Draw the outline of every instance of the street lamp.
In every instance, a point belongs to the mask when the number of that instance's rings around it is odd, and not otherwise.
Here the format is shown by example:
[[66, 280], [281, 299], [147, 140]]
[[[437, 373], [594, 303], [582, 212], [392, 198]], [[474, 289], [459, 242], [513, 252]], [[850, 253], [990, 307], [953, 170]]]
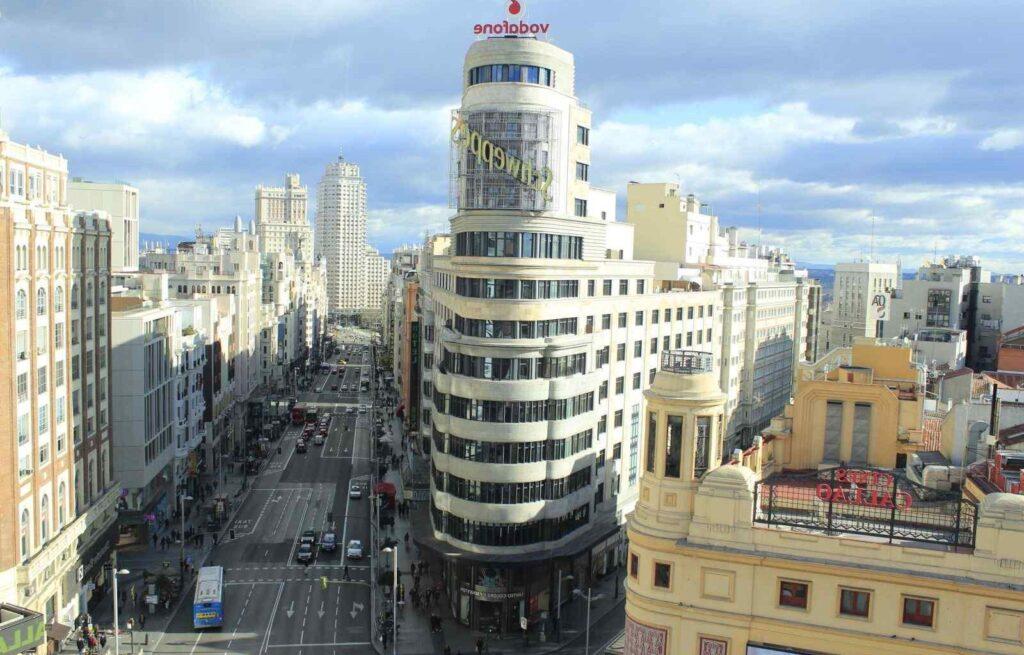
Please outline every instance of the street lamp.
[[561, 619], [560, 615], [561, 609], [561, 589], [563, 580], [568, 581], [574, 580], [574, 577], [571, 573], [564, 576], [559, 568], [558, 573], [557, 598], [556, 605], [556, 641], [560, 641], [561, 633]]
[[180, 564], [179, 564], [181, 572], [184, 573], [184, 566], [185, 556], [184, 552], [185, 544], [185, 501], [194, 501], [193, 497], [187, 495], [183, 493], [179, 496], [180, 502], [180, 509], [181, 527], [180, 538], [181, 542], [180, 553]]
[[603, 598], [603, 595], [599, 594], [595, 596], [592, 595], [592, 588], [588, 588], [585, 594], [581, 589], [573, 589], [573, 594], [581, 597], [585, 596], [587, 600], [586, 627], [585, 646], [585, 653], [589, 655], [590, 651], [590, 628], [591, 606], [591, 601], [597, 599]]
[[388, 546], [382, 549], [383, 552], [392, 554], [393, 572], [393, 604], [392, 608], [393, 620], [392, 655], [396, 655], [397, 643], [397, 601], [398, 579], [398, 550], [397, 545], [393, 548]]
[[120, 631], [119, 624], [119, 603], [118, 580], [118, 575], [126, 575], [130, 573], [127, 569], [112, 569], [113, 587], [114, 621], [114, 649], [115, 655], [119, 655], [119, 635]]

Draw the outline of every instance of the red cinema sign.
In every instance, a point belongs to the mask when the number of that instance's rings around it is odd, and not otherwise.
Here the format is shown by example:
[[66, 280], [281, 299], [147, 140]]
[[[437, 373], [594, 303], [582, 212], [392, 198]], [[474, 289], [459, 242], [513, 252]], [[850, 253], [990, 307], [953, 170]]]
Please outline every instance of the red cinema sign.
[[848, 504], [890, 509], [907, 509], [911, 507], [913, 500], [911, 495], [904, 491], [894, 491], [894, 479], [892, 475], [884, 472], [854, 470], [841, 468], [835, 470], [834, 483], [823, 482], [816, 485], [816, 494], [819, 499], [825, 502]]

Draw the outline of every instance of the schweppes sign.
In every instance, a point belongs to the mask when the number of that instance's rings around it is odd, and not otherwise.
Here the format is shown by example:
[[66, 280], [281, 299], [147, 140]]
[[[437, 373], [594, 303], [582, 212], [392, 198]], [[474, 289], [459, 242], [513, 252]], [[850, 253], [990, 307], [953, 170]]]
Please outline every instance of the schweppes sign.
[[549, 190], [553, 180], [553, 173], [549, 167], [535, 169], [531, 162], [522, 160], [507, 153], [500, 147], [487, 140], [480, 132], [473, 130], [461, 116], [456, 114], [453, 119], [451, 134], [452, 141], [462, 149], [475, 157], [478, 163], [487, 166], [490, 171], [498, 170], [539, 192], [545, 201], [549, 202], [553, 199]]

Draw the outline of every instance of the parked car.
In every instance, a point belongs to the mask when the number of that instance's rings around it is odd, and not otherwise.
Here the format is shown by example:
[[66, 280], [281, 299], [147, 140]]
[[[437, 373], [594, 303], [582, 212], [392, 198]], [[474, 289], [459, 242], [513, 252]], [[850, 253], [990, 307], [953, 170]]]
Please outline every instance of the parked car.
[[363, 547], [361, 541], [357, 540], [350, 540], [346, 549], [346, 557], [350, 559], [361, 559], [363, 556]]

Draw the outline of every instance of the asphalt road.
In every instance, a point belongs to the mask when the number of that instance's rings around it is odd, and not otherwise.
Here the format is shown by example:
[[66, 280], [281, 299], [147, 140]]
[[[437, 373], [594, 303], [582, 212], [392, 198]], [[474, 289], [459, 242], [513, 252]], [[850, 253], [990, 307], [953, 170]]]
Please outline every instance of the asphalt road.
[[[223, 541], [206, 563], [225, 566], [224, 624], [221, 629], [193, 630], [191, 597], [186, 598], [170, 621], [168, 629], [146, 653], [237, 653], [265, 655], [291, 655], [364, 654], [372, 651], [370, 643], [370, 595], [368, 559], [346, 560], [344, 553], [349, 539], [360, 539], [367, 548], [369, 540], [369, 413], [344, 414], [346, 407], [369, 403], [369, 393], [358, 393], [361, 366], [352, 360], [342, 376], [321, 374], [315, 380], [314, 391], [299, 394], [300, 401], [334, 404], [319, 407], [321, 414], [329, 410], [333, 416], [324, 446], [309, 445], [307, 453], [295, 452], [295, 441], [302, 428], [291, 425], [280, 442], [283, 451], [252, 481], [253, 489], [233, 520], [234, 538]], [[313, 529], [319, 534], [333, 522], [339, 542], [336, 552], [321, 552], [318, 539], [314, 562], [307, 566], [294, 561], [300, 533]], [[349, 499], [349, 483], [358, 483], [363, 489], [362, 499]], [[348, 561], [350, 580], [344, 579], [343, 566]], [[342, 385], [349, 385], [357, 391], [345, 393]], [[362, 365], [369, 366], [369, 354], [362, 357]], [[320, 578], [327, 578], [326, 590]]]

